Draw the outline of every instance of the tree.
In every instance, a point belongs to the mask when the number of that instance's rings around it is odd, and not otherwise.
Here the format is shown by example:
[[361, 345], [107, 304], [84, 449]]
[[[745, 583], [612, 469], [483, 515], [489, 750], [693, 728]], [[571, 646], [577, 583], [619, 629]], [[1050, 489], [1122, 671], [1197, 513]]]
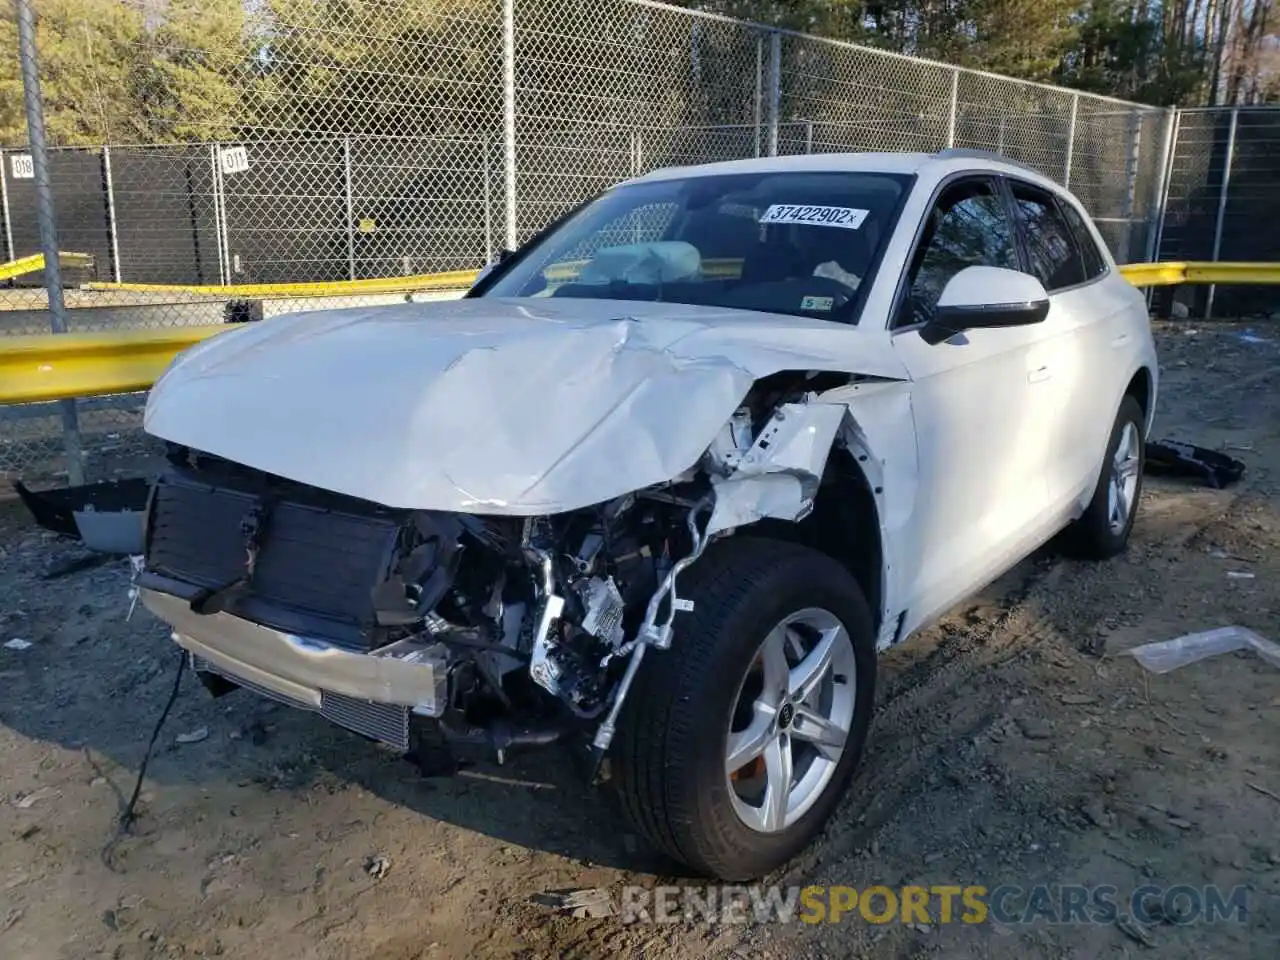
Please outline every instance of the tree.
[[261, 44], [255, 55], [260, 74], [254, 86], [258, 125], [276, 129], [369, 134], [384, 133], [406, 135], [472, 131], [480, 124], [493, 124], [500, 111], [496, 30], [477, 29], [477, 24], [496, 23], [494, 6], [481, 0], [265, 0]]
[[[148, 139], [146, 119], [137, 108], [137, 85], [147, 68], [143, 11], [115, 0], [37, 0], [36, 9], [38, 20], [37, 42], [47, 134], [51, 145], [74, 145]], [[4, 143], [23, 143], [26, 139], [16, 27], [11, 5], [9, 14], [0, 22], [0, 47], [13, 52], [0, 60], [0, 134]]]
[[243, 0], [169, 0], [149, 37], [150, 60], [140, 106], [158, 140], [204, 140], [233, 138], [238, 130], [253, 123], [254, 114], [250, 90], [253, 80], [250, 64], [251, 42]]

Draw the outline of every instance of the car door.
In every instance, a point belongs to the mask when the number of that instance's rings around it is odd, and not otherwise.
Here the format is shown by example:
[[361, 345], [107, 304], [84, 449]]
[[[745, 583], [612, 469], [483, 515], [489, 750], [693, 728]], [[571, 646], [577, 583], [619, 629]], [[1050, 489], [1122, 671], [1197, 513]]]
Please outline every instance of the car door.
[[1113, 338], [1123, 347], [1123, 318], [1130, 304], [1125, 290], [1114, 292], [1103, 282], [1110, 267], [1071, 201], [1050, 190], [1013, 178], [1008, 181], [1030, 272], [1039, 278], [1050, 296], [1050, 310], [1043, 324], [1042, 336], [1032, 349], [1031, 363], [1052, 402], [1047, 403], [1042, 433], [1050, 511], [1061, 518], [1074, 516], [1093, 492], [1106, 442], [1115, 416], [1118, 397], [1119, 364], [1128, 354], [1112, 346]]
[[919, 482], [914, 515], [900, 559], [899, 576], [906, 581], [904, 633], [930, 618], [996, 576], [1037, 544], [1048, 494], [1038, 430], [1045, 400], [1029, 368], [1032, 349], [1041, 335], [1035, 326], [969, 330], [935, 346], [924, 342], [918, 331], [931, 317], [945, 283], [966, 266], [983, 265], [1019, 270], [1021, 263], [1012, 216], [1002, 188], [994, 177], [966, 175], [944, 183], [922, 222], [893, 313], [892, 342], [912, 377], [912, 404], [918, 444]]

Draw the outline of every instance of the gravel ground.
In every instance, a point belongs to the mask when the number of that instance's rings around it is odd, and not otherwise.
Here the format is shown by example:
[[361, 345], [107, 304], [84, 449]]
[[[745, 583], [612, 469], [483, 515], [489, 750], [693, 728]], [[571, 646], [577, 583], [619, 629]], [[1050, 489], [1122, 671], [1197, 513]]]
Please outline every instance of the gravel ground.
[[27, 639], [29, 649], [0, 651], [0, 955], [7, 958], [274, 956], [301, 958], [567, 957], [1081, 957], [1258, 958], [1280, 956], [1280, 671], [1251, 654], [1230, 654], [1154, 677], [1120, 652], [1139, 643], [1236, 623], [1280, 641], [1280, 331], [1258, 344], [1226, 324], [1190, 331], [1183, 325], [1158, 331], [1164, 374], [1157, 433], [1227, 450], [1249, 463], [1245, 482], [1225, 492], [1150, 479], [1130, 551], [1107, 564], [1080, 564], [1047, 550], [882, 659], [879, 708], [864, 766], [821, 842], [770, 881], [847, 886], [1109, 884], [1126, 893], [1141, 884], [1246, 887], [1249, 917], [1242, 923], [1094, 923], [870, 924], [853, 913], [838, 924], [653, 924], [574, 918], [533, 899], [554, 889], [693, 884], [638, 847], [605, 795], [589, 787], [563, 752], [523, 755], [500, 767], [486, 759], [451, 777], [424, 779], [405, 761], [319, 720], [238, 693], [215, 702], [188, 675], [150, 764], [134, 829], [122, 834], [115, 825], [172, 682], [177, 657], [160, 626], [141, 610], [127, 623], [127, 568], [120, 561], [60, 574], [81, 552], [31, 530], [16, 504], [0, 504], [0, 641]]

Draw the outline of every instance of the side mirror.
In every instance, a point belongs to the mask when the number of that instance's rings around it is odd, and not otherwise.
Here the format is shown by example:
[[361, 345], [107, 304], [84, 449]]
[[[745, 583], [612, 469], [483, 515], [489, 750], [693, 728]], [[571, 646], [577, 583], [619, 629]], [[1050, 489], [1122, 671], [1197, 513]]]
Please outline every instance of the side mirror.
[[1038, 279], [1028, 274], [1008, 269], [985, 266], [971, 266], [960, 270], [944, 287], [933, 317], [920, 331], [921, 338], [931, 345], [940, 343], [965, 330], [1019, 326], [1043, 322], [1050, 306], [1047, 292]]

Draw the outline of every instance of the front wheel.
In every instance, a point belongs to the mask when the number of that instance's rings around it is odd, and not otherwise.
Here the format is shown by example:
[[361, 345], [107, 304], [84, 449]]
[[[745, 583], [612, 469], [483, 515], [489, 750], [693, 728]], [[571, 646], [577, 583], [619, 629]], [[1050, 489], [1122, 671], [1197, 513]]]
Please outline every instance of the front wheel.
[[1117, 555], [1125, 549], [1136, 515], [1141, 492], [1145, 452], [1143, 434], [1144, 414], [1138, 402], [1132, 396], [1126, 396], [1120, 405], [1110, 438], [1095, 493], [1085, 512], [1068, 530], [1067, 544], [1073, 553], [1086, 559], [1104, 559]]
[[839, 562], [795, 543], [736, 537], [712, 548], [681, 580], [681, 593], [694, 601], [693, 612], [679, 614], [671, 649], [647, 657], [623, 711], [613, 762], [623, 810], [641, 834], [662, 851], [699, 871], [728, 881], [759, 877], [790, 859], [814, 839], [834, 810], [855, 769], [869, 729], [876, 667], [872, 619], [857, 584]]

